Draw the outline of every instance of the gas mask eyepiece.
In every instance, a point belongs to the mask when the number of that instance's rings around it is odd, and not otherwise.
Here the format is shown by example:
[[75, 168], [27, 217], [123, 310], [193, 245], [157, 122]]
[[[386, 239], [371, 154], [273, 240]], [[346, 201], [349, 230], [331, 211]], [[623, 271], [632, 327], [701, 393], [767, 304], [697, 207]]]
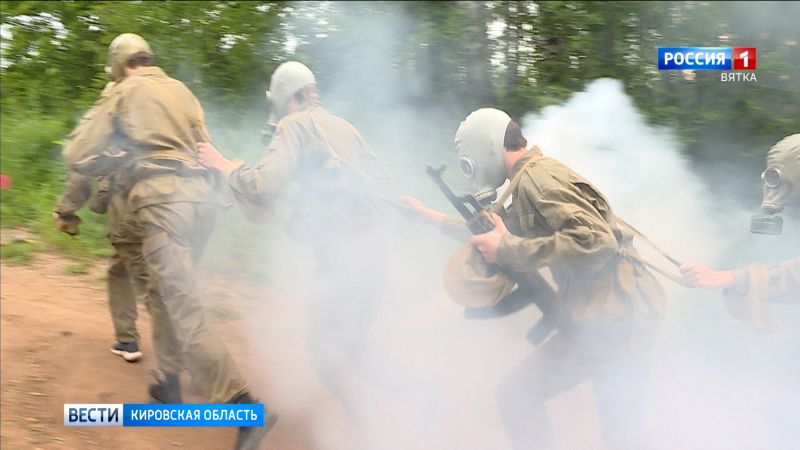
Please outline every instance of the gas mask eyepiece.
[[761, 178], [763, 183], [768, 187], [774, 189], [780, 185], [782, 176], [782, 172], [777, 168], [772, 167], [767, 169], [762, 173]]
[[474, 163], [471, 158], [463, 157], [459, 159], [459, 168], [463, 175], [467, 178], [473, 178], [475, 175], [475, 167]]
[[[461, 173], [474, 184], [477, 173], [474, 161], [470, 158], [465, 156], [460, 158], [459, 157], [458, 166]], [[480, 189], [472, 195], [484, 208], [490, 206], [497, 198], [497, 190], [488, 188], [482, 190]]]

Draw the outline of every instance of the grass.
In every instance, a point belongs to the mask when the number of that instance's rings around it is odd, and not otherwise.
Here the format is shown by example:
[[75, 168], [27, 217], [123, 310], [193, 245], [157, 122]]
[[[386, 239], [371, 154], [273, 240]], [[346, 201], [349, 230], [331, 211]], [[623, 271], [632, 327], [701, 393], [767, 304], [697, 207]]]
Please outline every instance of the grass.
[[[113, 250], [106, 237], [105, 216], [93, 213], [85, 208], [76, 212], [82, 219], [79, 236], [72, 237], [55, 230], [52, 215], [58, 198], [62, 191], [67, 172], [61, 157], [61, 143], [68, 134], [73, 124], [69, 119], [17, 112], [5, 107], [0, 120], [0, 172], [11, 176], [11, 188], [0, 191], [0, 226], [4, 229], [23, 229], [36, 238], [36, 243], [14, 243], [2, 248], [0, 260], [13, 264], [26, 264], [32, 261], [34, 252], [52, 251], [72, 259], [75, 263], [67, 266], [66, 271], [73, 274], [85, 274], [92, 262], [99, 258], [109, 256]], [[276, 267], [264, 255], [272, 254], [273, 240], [263, 238], [278, 235], [285, 212], [276, 212], [276, 222], [265, 226], [250, 224], [234, 206], [230, 211], [218, 213], [215, 229], [205, 251], [204, 264], [242, 275], [262, 279], [274, 279]], [[247, 148], [253, 151], [252, 160], [262, 150], [257, 142], [241, 146], [226, 144], [223, 132], [220, 137], [221, 146], [228, 148]], [[232, 143], [237, 136], [228, 136]]]
[[3, 262], [16, 265], [29, 264], [33, 259], [33, 253], [41, 250], [44, 246], [38, 242], [21, 241], [19, 242], [12, 242], [0, 246], [0, 258]]
[[75, 260], [86, 261], [110, 254], [110, 249], [105, 237], [105, 217], [83, 210], [77, 212], [83, 219], [80, 236], [74, 238], [57, 231], [53, 225], [52, 213], [63, 186], [66, 172], [60, 157], [60, 142], [69, 132], [69, 121], [49, 117], [21, 116], [4, 112], [0, 126], [0, 170], [11, 178], [11, 187], [0, 192], [0, 216], [3, 228], [23, 228], [36, 235], [41, 242], [33, 245], [14, 243], [3, 246], [2, 261], [21, 265], [31, 261], [33, 252], [45, 250], [55, 250]]
[[67, 274], [78, 275], [87, 274], [92, 267], [92, 263], [89, 261], [83, 261], [72, 264], [65, 265], [64, 270]]

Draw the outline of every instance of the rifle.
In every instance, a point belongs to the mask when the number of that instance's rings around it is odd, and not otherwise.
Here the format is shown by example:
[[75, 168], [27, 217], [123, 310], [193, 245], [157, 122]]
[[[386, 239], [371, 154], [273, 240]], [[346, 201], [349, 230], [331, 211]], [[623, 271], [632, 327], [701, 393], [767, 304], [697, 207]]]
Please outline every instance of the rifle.
[[[442, 174], [447, 165], [443, 165], [437, 169], [429, 165], [426, 168], [426, 172], [433, 180], [445, 196], [465, 220], [470, 231], [474, 234], [482, 234], [490, 231], [494, 229], [495, 225], [489, 213], [480, 204], [472, 194], [466, 194], [462, 196], [456, 196], [443, 179]], [[471, 211], [469, 207], [473, 207]]]
[[[513, 272], [510, 276], [517, 284], [518, 288], [509, 294], [496, 305], [486, 308], [466, 308], [464, 317], [472, 319], [483, 319], [507, 316], [527, 307], [530, 303], [535, 303], [542, 313], [542, 318], [531, 328], [526, 337], [532, 344], [537, 345], [543, 343], [556, 327], [555, 314], [555, 306], [552, 302], [545, 299], [537, 299], [533, 289], [529, 282], [523, 274]], [[466, 220], [467, 226], [472, 234], [482, 234], [495, 229], [495, 224], [487, 210], [470, 194], [456, 196], [441, 176], [447, 165], [437, 168], [427, 165], [426, 172], [438, 186], [440, 190], [462, 217]], [[492, 269], [499, 270], [493, 263]]]

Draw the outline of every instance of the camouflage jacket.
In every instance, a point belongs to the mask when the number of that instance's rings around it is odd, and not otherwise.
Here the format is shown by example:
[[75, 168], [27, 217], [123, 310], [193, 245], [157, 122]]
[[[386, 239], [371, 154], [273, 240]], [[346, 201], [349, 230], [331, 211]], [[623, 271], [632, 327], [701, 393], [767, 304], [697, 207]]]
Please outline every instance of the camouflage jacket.
[[511, 174], [512, 184], [511, 205], [507, 208], [500, 206], [495, 208], [510, 231], [502, 240], [497, 251], [497, 264], [500, 269], [512, 273], [532, 273], [546, 266], [550, 270], [557, 292], [555, 310], [557, 324], [561, 330], [590, 345], [604, 345], [603, 335], [615, 340], [639, 329], [650, 327], [659, 321], [663, 312], [665, 297], [663, 289], [653, 275], [642, 263], [632, 243], [632, 237], [622, 233], [616, 225], [616, 219], [606, 198], [588, 181], [560, 162], [544, 156], [536, 146], [516, 161]]
[[297, 183], [297, 189], [293, 199], [293, 212], [289, 227], [292, 236], [302, 240], [351, 228], [369, 222], [372, 213], [369, 202], [363, 197], [370, 192], [370, 184], [377, 173], [377, 160], [358, 131], [349, 122], [328, 112], [318, 104], [283, 117], [277, 125], [274, 136], [265, 153], [255, 165], [248, 167], [241, 161], [232, 161], [223, 171], [225, 183], [242, 208], [267, 210], [285, 189], [291, 180]]
[[771, 326], [771, 320], [766, 303], [770, 301], [791, 301], [796, 302], [800, 301], [800, 257], [782, 262], [772, 268], [762, 264], [754, 264], [747, 269], [735, 271], [736, 285], [724, 292], [728, 307], [735, 316], [759, 328], [765, 328]]
[[[90, 176], [104, 176], [114, 172], [119, 172], [116, 182], [120, 188], [129, 192], [127, 197], [131, 208], [135, 209], [152, 204], [179, 202], [215, 202], [210, 182], [210, 173], [198, 163], [196, 144], [199, 140], [208, 140], [203, 111], [197, 99], [183, 83], [169, 77], [159, 67], [142, 67], [137, 74], [119, 81], [109, 95], [98, 107], [96, 112], [75, 129], [64, 149], [64, 156], [72, 169]], [[115, 157], [106, 151], [111, 145], [126, 150], [126, 158]]]

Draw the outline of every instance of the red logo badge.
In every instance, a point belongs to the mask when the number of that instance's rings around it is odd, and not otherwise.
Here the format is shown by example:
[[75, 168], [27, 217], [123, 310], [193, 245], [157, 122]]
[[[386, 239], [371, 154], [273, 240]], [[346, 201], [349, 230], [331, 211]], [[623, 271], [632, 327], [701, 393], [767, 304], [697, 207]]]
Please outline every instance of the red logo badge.
[[733, 50], [733, 70], [755, 70], [757, 61], [756, 52], [756, 48], [752, 47], [735, 47]]

